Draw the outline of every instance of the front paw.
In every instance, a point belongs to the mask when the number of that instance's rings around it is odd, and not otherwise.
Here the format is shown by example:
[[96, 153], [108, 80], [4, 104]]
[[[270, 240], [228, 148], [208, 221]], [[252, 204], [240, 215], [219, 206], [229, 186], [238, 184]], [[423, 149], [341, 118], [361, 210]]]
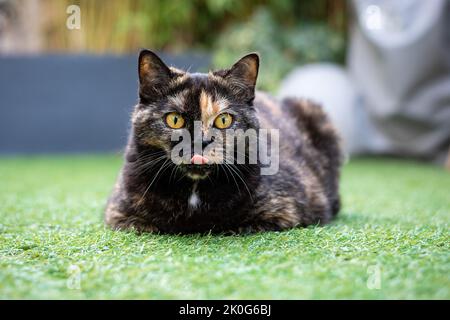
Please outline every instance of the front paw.
[[138, 233], [156, 233], [159, 231], [157, 227], [149, 223], [143, 219], [139, 217], [133, 216], [129, 216], [122, 212], [116, 210], [114, 206], [109, 206], [106, 211], [105, 218], [105, 223], [109, 226], [114, 230], [127, 230], [134, 231]]

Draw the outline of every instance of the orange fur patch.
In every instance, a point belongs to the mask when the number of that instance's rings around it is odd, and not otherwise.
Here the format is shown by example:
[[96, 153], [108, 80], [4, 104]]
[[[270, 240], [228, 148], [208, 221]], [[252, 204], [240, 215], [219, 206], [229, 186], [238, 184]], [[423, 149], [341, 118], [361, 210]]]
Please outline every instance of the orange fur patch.
[[246, 71], [244, 75], [245, 79], [248, 83], [254, 84], [256, 81], [257, 76], [258, 72], [258, 66], [257, 62], [253, 59], [245, 59], [245, 61], [243, 61], [246, 65], [247, 66]]
[[214, 100], [209, 94], [202, 90], [199, 100], [199, 104], [202, 116], [202, 121], [205, 127], [225, 108], [227, 104], [225, 99]]
[[152, 73], [154, 72], [152, 68], [152, 61], [148, 56], [144, 56], [140, 62], [139, 74], [141, 79], [145, 78], [146, 76], [150, 76], [154, 75]]

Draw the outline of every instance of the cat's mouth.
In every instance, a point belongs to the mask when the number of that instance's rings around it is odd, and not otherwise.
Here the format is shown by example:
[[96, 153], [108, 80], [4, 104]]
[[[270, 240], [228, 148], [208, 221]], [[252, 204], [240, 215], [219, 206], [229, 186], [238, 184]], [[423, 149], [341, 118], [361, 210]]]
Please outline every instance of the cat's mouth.
[[191, 160], [191, 164], [187, 164], [183, 166], [186, 171], [186, 175], [190, 178], [194, 180], [197, 180], [206, 178], [211, 171], [212, 169], [212, 165], [207, 163], [211, 162], [205, 157], [197, 154], [193, 156]]

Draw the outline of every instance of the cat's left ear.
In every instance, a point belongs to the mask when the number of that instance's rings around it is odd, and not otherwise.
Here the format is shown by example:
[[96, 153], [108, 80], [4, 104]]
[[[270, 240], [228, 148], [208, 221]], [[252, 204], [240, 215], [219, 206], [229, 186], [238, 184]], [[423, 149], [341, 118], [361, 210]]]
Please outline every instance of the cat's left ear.
[[241, 90], [244, 95], [250, 100], [254, 98], [255, 87], [257, 79], [259, 67], [259, 55], [256, 53], [250, 53], [243, 57], [232, 66], [231, 68], [227, 70], [225, 74], [219, 74], [230, 83], [234, 87]]
[[141, 100], [150, 101], [159, 97], [172, 79], [173, 74], [169, 67], [153, 52], [149, 50], [142, 50], [139, 55], [138, 66], [139, 81], [140, 85], [139, 92]]

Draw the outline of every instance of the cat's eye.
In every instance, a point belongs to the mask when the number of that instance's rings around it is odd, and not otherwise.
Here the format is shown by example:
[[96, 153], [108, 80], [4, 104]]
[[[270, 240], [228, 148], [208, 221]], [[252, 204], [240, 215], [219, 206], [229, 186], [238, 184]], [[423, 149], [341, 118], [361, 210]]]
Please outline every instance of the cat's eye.
[[183, 117], [178, 113], [174, 112], [172, 112], [166, 115], [166, 122], [169, 127], [174, 129], [178, 129], [183, 127], [185, 122]]
[[215, 121], [214, 122], [215, 127], [216, 127], [219, 129], [225, 129], [230, 127], [232, 123], [233, 119], [233, 117], [228, 113], [223, 113], [216, 117]]

